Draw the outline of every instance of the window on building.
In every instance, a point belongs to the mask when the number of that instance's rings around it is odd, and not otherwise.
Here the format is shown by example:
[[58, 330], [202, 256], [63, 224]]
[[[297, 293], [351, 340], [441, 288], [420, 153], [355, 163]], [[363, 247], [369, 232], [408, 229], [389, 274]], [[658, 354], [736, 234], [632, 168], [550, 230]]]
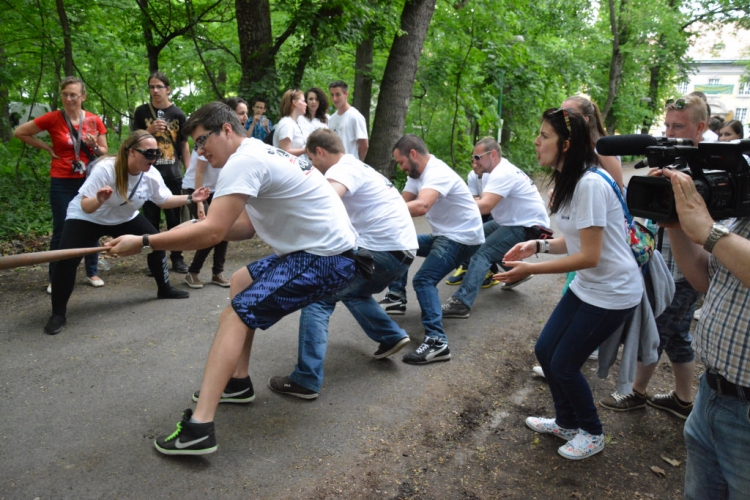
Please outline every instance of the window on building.
[[741, 95], [750, 95], [750, 82], [744, 82], [739, 84], [739, 92], [737, 92]]
[[687, 94], [688, 88], [688, 82], [682, 82], [677, 85], [677, 92], [683, 95]]
[[710, 85], [719, 85], [720, 83], [720, 78], [709, 78], [708, 83]]
[[747, 117], [747, 108], [736, 108], [734, 118], [735, 119], [739, 121], [744, 123], [746, 121]]

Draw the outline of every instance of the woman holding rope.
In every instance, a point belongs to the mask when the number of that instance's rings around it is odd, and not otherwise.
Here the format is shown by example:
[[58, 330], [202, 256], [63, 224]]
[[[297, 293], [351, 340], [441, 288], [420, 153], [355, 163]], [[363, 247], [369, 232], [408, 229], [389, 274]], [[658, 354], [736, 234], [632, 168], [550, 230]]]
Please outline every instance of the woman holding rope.
[[[189, 293], [174, 288], [170, 285], [165, 251], [148, 251], [148, 235], [159, 233], [138, 210], [148, 199], [164, 209], [176, 208], [192, 202], [204, 202], [209, 196], [209, 188], [200, 188], [190, 195], [172, 195], [158, 171], [150, 167], [161, 156], [155, 138], [146, 131], [138, 130], [130, 135], [122, 144], [116, 156], [108, 156], [97, 162], [77, 195], [69, 204], [59, 249], [97, 246], [100, 238], [106, 235], [115, 237], [125, 234], [144, 234], [144, 250], [147, 254], [148, 266], [158, 286], [157, 298], [188, 298]], [[59, 334], [66, 322], [67, 303], [74, 288], [76, 271], [81, 259], [80, 257], [58, 262], [52, 278], [52, 313], [45, 327], [45, 333], [52, 335]]]

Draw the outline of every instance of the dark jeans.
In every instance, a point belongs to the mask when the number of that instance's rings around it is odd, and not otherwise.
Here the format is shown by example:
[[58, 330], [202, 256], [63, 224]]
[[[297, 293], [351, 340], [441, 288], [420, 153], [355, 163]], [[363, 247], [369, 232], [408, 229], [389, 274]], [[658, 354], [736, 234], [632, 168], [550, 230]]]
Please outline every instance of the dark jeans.
[[[87, 247], [92, 247], [98, 244], [98, 239], [105, 235], [115, 237], [128, 234], [155, 234], [159, 232], [140, 214], [132, 220], [121, 224], [111, 226], [98, 224], [87, 221], [75, 219], [70, 219], [65, 222], [62, 238], [60, 244], [60, 249]], [[81, 259], [79, 257], [58, 262], [52, 281], [52, 306], [53, 314], [65, 316], [68, 302], [74, 288], [76, 271]], [[156, 250], [147, 256], [148, 266], [160, 290], [167, 290], [170, 286], [165, 252]]]
[[567, 429], [582, 429], [597, 436], [603, 433], [589, 385], [581, 372], [581, 368], [590, 354], [622, 324], [634, 311], [635, 307], [622, 310], [608, 310], [588, 304], [579, 299], [572, 291], [568, 290], [557, 305], [540, 335], [535, 347], [535, 353], [548, 381], [555, 408], [556, 422], [560, 427]]
[[[189, 267], [189, 273], [199, 274], [208, 256], [213, 249], [214, 255], [212, 271], [213, 275], [223, 274], [228, 246], [228, 241], [223, 241], [212, 247], [196, 251], [192, 262]], [[192, 218], [197, 220], [197, 206], [194, 202], [188, 205], [188, 209]], [[213, 192], [204, 203], [205, 214], [207, 215], [211, 201], [213, 200]], [[181, 194], [190, 194], [194, 192], [194, 189], [183, 189]]]
[[[53, 229], [49, 249], [56, 250], [60, 248], [60, 242], [66, 217], [67, 209], [70, 202], [77, 194], [86, 179], [83, 178], [79, 179], [51, 178], [49, 198], [52, 213]], [[85, 257], [85, 263], [86, 275], [89, 277], [97, 276], [98, 254], [94, 254]], [[56, 266], [56, 261], [49, 263], [49, 279], [51, 284], [54, 270]]]
[[658, 348], [659, 357], [665, 350], [671, 363], [688, 363], [694, 360], [694, 353], [692, 345], [693, 338], [690, 332], [690, 328], [695, 310], [695, 306], [700, 294], [685, 280], [675, 282], [675, 292], [673, 300], [660, 316], [655, 319], [660, 338], [660, 344]]
[[[162, 209], [150, 201], [146, 201], [142, 208], [143, 215], [159, 232], [160, 226]], [[181, 207], [170, 209], [164, 209], [165, 219], [166, 219], [167, 231], [180, 224], [180, 217]], [[181, 195], [182, 178], [176, 179], [164, 179], [165, 184], [169, 188], [173, 195]], [[183, 260], [182, 251], [171, 251], [170, 258], [174, 264], [174, 262]]]

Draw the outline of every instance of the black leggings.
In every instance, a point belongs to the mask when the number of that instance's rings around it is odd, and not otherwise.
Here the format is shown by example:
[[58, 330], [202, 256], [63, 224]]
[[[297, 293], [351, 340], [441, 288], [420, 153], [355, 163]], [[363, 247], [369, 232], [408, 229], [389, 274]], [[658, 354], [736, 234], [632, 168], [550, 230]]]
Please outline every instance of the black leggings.
[[[228, 241], [222, 241], [216, 245], [205, 249], [196, 250], [192, 263], [189, 267], [189, 273], [199, 274], [211, 250], [215, 251], [212, 270], [213, 275], [223, 274], [228, 246]], [[190, 214], [193, 219], [197, 219], [197, 207], [195, 203], [190, 203], [188, 207]], [[204, 200], [205, 214], [207, 215], [210, 204], [213, 199], [213, 192], [205, 202]], [[190, 194], [194, 192], [194, 189], [183, 189], [183, 194]]]
[[[105, 235], [115, 237], [128, 234], [157, 234], [158, 230], [142, 215], [138, 214], [135, 218], [125, 223], [114, 225], [104, 225], [78, 219], [69, 219], [65, 221], [60, 242], [58, 249], [96, 247], [100, 238]], [[82, 258], [78, 257], [57, 262], [52, 278], [52, 293], [51, 298], [53, 314], [66, 316], [67, 304], [75, 285], [75, 279], [77, 268]], [[168, 269], [165, 251], [157, 250], [148, 255], [147, 259], [149, 268], [160, 290], [170, 289]]]

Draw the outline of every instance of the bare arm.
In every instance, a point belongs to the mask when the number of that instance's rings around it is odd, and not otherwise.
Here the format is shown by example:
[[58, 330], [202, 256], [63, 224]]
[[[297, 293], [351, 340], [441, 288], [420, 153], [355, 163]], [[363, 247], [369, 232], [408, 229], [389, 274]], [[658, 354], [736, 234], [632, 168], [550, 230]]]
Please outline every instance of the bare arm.
[[[499, 280], [505, 282], [514, 282], [532, 274], [550, 274], [571, 272], [596, 267], [600, 260], [604, 231], [604, 227], [592, 226], [580, 230], [581, 248], [579, 252], [558, 259], [542, 262], [534, 263], [522, 261], [504, 261], [504, 265], [513, 269], [496, 275]], [[516, 250], [520, 253], [514, 254], [520, 257], [533, 255], [536, 251], [536, 241], [532, 240], [523, 243], [521, 249], [517, 249], [518, 245], [512, 249], [510, 253]], [[563, 253], [566, 246], [563, 238], [556, 238], [550, 241], [550, 253]], [[529, 252], [533, 246], [533, 251]]]
[[365, 158], [369, 149], [369, 140], [367, 139], [358, 139], [357, 141], [357, 145], [359, 157], [360, 160], [364, 161]]
[[413, 198], [410, 201], [406, 199], [406, 193], [401, 194], [407, 202], [407, 206], [412, 217], [417, 217], [425, 215], [439, 197], [439, 193], [435, 190], [427, 188], [428, 189], [422, 189], [415, 197], [412, 193]]
[[292, 148], [291, 146], [292, 142], [291, 138], [284, 138], [279, 141], [279, 148], [291, 154], [296, 156], [300, 156], [305, 153], [305, 148]]
[[47, 151], [52, 158], [58, 158], [53, 149], [52, 146], [34, 136], [42, 131], [33, 121], [29, 121], [16, 128], [13, 136], [35, 148]]
[[344, 196], [348, 190], [345, 185], [341, 184], [341, 183], [331, 179], [328, 179], [329, 182], [340, 197]]
[[[212, 205], [211, 213], [200, 223], [186, 225], [177, 230], [150, 235], [149, 242], [152, 248], [162, 250], [194, 250], [211, 247], [228, 238], [231, 229], [233, 238], [239, 234], [240, 230], [234, 226], [239, 217], [244, 213], [247, 196], [239, 194], [232, 194], [215, 199]], [[141, 252], [142, 244], [142, 235], [126, 235], [117, 238], [106, 245], [109, 253], [123, 256], [134, 255]]]
[[476, 202], [481, 214], [484, 215], [489, 214], [494, 207], [504, 198], [498, 194], [492, 193], [482, 193], [480, 197], [476, 198]]
[[[171, 195], [163, 204], [157, 205], [161, 208], [166, 209], [181, 207], [188, 204], [188, 197], [191, 195]], [[195, 190], [192, 194], [192, 198], [194, 202], [203, 202], [210, 196], [210, 191], [207, 187], [202, 187]]]

